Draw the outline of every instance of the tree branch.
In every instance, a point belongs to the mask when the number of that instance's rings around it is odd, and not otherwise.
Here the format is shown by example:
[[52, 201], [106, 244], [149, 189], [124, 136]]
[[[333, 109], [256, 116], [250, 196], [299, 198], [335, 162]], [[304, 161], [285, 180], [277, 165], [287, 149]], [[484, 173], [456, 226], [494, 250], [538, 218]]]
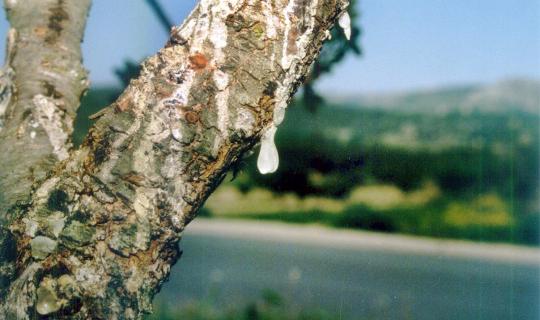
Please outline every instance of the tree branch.
[[0, 217], [11, 204], [27, 197], [32, 183], [37, 179], [42, 179], [58, 160], [67, 159], [72, 129], [72, 125], [80, 99], [88, 86], [87, 75], [82, 65], [80, 45], [91, 0], [6, 0], [5, 4], [7, 15], [11, 25], [8, 40], [8, 50], [5, 70], [13, 70], [13, 95], [5, 109], [5, 125], [0, 134], [0, 166], [9, 169], [0, 171]]
[[146, 0], [147, 3], [150, 7], [158, 19], [163, 28], [168, 32], [170, 31], [170, 30], [174, 25], [169, 18], [165, 12], [163, 8], [158, 2], [157, 0]]
[[97, 122], [80, 150], [75, 151], [32, 195], [32, 202], [13, 207], [15, 221], [10, 227], [17, 247], [17, 278], [11, 285], [10, 293], [0, 308], [0, 313], [11, 319], [35, 309], [38, 314], [71, 319], [104, 318], [137, 319], [150, 310], [153, 297], [167, 277], [178, 256], [177, 243], [183, 230], [209, 195], [223, 179], [228, 169], [263, 137], [267, 140], [282, 120], [286, 106], [318, 53], [329, 29], [346, 8], [348, 0], [276, 0], [272, 1], [240, 0], [202, 0], [182, 26], [173, 29], [167, 46], [143, 63], [141, 74]]
[[6, 64], [0, 73], [0, 169], [0, 230], [0, 300], [3, 300], [3, 294], [13, 273], [11, 236], [4, 228], [9, 221], [6, 216], [8, 209], [18, 202], [28, 202], [32, 184], [38, 180], [42, 180], [58, 161], [66, 159], [71, 145], [69, 139], [72, 132], [72, 124], [80, 98], [88, 86], [87, 75], [82, 65], [80, 45], [91, 0], [5, 0], [5, 7], [11, 26], [8, 37]]

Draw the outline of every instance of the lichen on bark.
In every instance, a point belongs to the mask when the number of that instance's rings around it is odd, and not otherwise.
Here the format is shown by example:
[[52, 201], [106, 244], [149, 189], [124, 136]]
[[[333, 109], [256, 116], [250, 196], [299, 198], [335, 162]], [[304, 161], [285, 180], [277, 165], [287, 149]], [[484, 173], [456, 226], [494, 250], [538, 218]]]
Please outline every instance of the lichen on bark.
[[[183, 24], [172, 29], [170, 39], [163, 49], [143, 63], [141, 73], [97, 121], [80, 149], [74, 151], [40, 182], [35, 184], [27, 200], [12, 204], [9, 236], [16, 249], [16, 278], [8, 280], [10, 287], [4, 301], [0, 302], [0, 319], [26, 319], [41, 316], [76, 319], [138, 319], [151, 310], [151, 300], [168, 276], [171, 267], [179, 257], [178, 242], [185, 227], [195, 216], [198, 209], [224, 178], [229, 168], [258, 143], [268, 130], [274, 130], [282, 119], [284, 110], [318, 53], [329, 29], [347, 7], [346, 0], [278, 0], [268, 1], [246, 0], [202, 0]], [[65, 16], [62, 12], [49, 26], [65, 23]], [[44, 38], [51, 40], [58, 30], [51, 27], [52, 33]], [[48, 97], [54, 100], [54, 89]]]

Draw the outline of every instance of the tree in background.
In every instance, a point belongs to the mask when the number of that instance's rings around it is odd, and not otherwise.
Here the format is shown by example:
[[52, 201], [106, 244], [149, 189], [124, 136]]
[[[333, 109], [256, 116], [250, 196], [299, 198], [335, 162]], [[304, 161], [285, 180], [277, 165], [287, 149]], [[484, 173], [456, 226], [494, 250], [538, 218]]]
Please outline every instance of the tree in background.
[[349, 45], [334, 46], [312, 69], [313, 62], [337, 20], [347, 30], [347, 0], [273, 0], [202, 0], [182, 25], [173, 27], [166, 46], [144, 62], [137, 78], [132, 80], [117, 100], [95, 117], [97, 121], [79, 149], [74, 150], [71, 143], [72, 125], [81, 97], [88, 88], [87, 74], [82, 65], [80, 45], [91, 0], [6, 0], [5, 5], [10, 25], [6, 64], [1, 75], [0, 138], [0, 319], [137, 319], [151, 310], [152, 299], [168, 276], [171, 267], [179, 257], [178, 242], [185, 227], [195, 216], [198, 209], [239, 159], [262, 140], [259, 168], [266, 173], [277, 168], [277, 156], [272, 137], [284, 116], [287, 105], [298, 87], [310, 75], [310, 85], [349, 49]]

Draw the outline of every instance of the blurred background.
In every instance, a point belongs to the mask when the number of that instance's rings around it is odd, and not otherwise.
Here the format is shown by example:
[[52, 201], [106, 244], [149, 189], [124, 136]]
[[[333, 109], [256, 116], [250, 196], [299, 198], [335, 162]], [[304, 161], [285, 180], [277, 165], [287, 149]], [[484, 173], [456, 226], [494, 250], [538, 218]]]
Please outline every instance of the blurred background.
[[[281, 157], [278, 172], [262, 176], [256, 170], [256, 154], [245, 159], [208, 200], [200, 215], [205, 217], [189, 227], [182, 242], [183, 256], [157, 300], [155, 319], [500, 319], [539, 319], [540, 203], [539, 175], [540, 99], [540, 0], [426, 1], [356, 0], [350, 9], [354, 24], [352, 41], [346, 41], [340, 29], [333, 30], [333, 40], [327, 44], [306, 85], [299, 92], [277, 134], [276, 143]], [[195, 0], [94, 1], [83, 46], [85, 63], [90, 72], [92, 87], [84, 99], [76, 125], [75, 142], [80, 144], [91, 123], [87, 117], [114, 101], [130, 78], [137, 74], [139, 62], [162, 47], [167, 38], [168, 24], [179, 24], [194, 6]], [[0, 30], [5, 33], [9, 25], [2, 19]]]

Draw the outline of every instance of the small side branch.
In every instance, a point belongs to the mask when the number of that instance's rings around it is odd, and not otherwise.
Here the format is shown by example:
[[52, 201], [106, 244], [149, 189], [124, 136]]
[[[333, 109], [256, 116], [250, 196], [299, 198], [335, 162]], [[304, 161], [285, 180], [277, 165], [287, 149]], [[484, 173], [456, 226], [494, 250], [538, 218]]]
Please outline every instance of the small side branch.
[[5, 301], [5, 293], [15, 274], [14, 260], [17, 255], [13, 237], [7, 229], [12, 217], [8, 210], [18, 203], [26, 203], [30, 197], [32, 185], [37, 181], [43, 180], [58, 161], [66, 159], [71, 145], [70, 138], [72, 131], [72, 125], [80, 99], [88, 86], [87, 74], [82, 65], [80, 42], [81, 43], [91, 0], [5, 0], [4, 5], [11, 27], [8, 33], [6, 62], [0, 73], [0, 301]]
[[3, 124], [0, 134], [0, 177], [0, 221], [9, 207], [18, 201], [24, 201], [28, 196], [32, 183], [43, 178], [57, 161], [67, 159], [71, 143], [72, 125], [81, 97], [88, 87], [87, 72], [83, 67], [80, 47], [91, 0], [5, 0], [5, 8], [11, 26], [8, 36], [6, 64], [0, 77], [0, 120]]
[[162, 6], [158, 2], [157, 0], [146, 0], [146, 1], [154, 13], [157, 17], [163, 27], [166, 31], [167, 32], [169, 32], [173, 26], [174, 25], [165, 12]]

